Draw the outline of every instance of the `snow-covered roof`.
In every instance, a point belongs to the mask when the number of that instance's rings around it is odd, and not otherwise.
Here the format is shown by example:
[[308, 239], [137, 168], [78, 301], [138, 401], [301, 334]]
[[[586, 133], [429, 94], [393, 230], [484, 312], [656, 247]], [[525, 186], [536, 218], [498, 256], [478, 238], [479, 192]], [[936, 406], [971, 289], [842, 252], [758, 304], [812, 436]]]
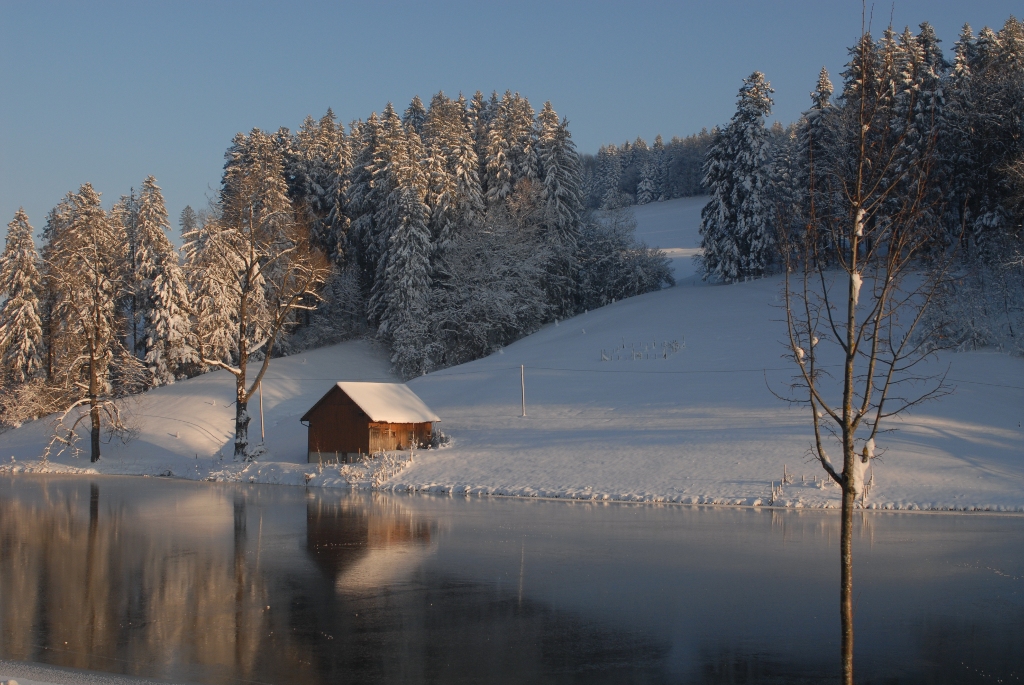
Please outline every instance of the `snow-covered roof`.
[[404, 383], [356, 382], [342, 381], [335, 384], [350, 398], [375, 422], [404, 423], [420, 423], [441, 421], [438, 416]]

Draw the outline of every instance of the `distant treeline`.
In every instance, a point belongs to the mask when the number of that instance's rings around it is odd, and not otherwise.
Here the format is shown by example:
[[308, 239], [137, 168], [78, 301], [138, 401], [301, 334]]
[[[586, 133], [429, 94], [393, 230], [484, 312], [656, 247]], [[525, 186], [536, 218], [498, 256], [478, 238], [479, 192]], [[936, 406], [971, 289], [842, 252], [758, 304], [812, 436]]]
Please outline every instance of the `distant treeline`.
[[626, 142], [619, 146], [612, 144], [601, 147], [596, 155], [582, 155], [584, 198], [587, 207], [609, 209], [704, 194], [702, 167], [707, 150], [717, 132], [717, 127], [710, 132], [706, 129], [684, 138], [674, 137], [666, 146], [659, 133], [650, 147], [643, 138], [638, 137], [633, 143]]

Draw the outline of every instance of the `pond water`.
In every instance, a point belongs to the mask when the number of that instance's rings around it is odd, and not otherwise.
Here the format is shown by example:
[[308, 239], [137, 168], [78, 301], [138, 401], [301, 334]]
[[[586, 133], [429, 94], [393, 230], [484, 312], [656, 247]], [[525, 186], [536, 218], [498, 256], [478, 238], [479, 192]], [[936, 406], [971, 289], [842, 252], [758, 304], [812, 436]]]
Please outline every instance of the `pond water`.
[[[0, 658], [195, 683], [606, 683], [817, 683], [834, 681], [838, 659], [838, 517], [834, 512], [737, 509], [387, 495], [269, 486], [231, 486], [154, 478], [0, 477]], [[858, 681], [894, 683], [1012, 683], [1024, 679], [1024, 516], [868, 513], [858, 516], [855, 538], [856, 649]]]

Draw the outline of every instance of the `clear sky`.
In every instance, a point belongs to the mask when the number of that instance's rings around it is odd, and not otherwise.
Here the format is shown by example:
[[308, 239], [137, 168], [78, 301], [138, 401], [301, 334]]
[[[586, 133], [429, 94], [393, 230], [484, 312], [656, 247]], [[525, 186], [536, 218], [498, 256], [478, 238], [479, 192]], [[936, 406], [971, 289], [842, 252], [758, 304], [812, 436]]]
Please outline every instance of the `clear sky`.
[[[0, 0], [0, 231], [23, 205], [38, 233], [48, 211], [68, 191], [89, 180], [103, 194], [106, 207], [152, 173], [163, 189], [174, 226], [184, 205], [205, 206], [219, 180], [225, 150], [236, 131], [298, 127], [307, 113], [319, 118], [330, 106], [342, 122], [363, 118], [392, 101], [401, 112], [416, 93], [427, 102], [434, 92], [520, 91], [538, 110], [546, 99], [565, 117], [581, 152], [595, 152], [602, 143], [687, 134], [729, 121], [742, 77], [763, 70], [776, 90], [773, 118], [788, 124], [806, 107], [820, 67], [827, 66], [837, 86], [848, 48], [861, 31], [860, 1], [578, 2], [532, 1], [485, 2], [237, 2], [166, 0], [159, 2], [61, 2]], [[899, 0], [874, 7], [875, 34], [891, 20], [897, 28], [930, 20], [949, 52], [963, 23], [996, 28], [1022, 6], [1016, 1]]]

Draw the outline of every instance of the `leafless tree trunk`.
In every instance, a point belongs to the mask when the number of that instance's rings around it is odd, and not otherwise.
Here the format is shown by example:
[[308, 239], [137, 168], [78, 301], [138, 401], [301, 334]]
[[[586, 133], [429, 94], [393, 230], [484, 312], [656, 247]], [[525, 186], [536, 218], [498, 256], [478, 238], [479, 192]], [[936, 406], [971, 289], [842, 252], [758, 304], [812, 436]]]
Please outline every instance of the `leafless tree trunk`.
[[[297, 311], [314, 308], [329, 272], [327, 259], [311, 246], [308, 227], [300, 221], [286, 195], [280, 154], [270, 137], [255, 129], [249, 136], [237, 136], [233, 148], [240, 161], [227, 167], [219, 207], [219, 216], [212, 226], [206, 249], [212, 250], [229, 268], [210, 273], [209, 277], [226, 279], [221, 285], [232, 301], [224, 307], [233, 311], [235, 327], [232, 355], [235, 364], [211, 356], [208, 351], [208, 341], [197, 339], [194, 344], [204, 364], [225, 369], [235, 376], [236, 409], [234, 455], [235, 459], [251, 459], [257, 453], [249, 447], [247, 405], [267, 371], [276, 341]], [[262, 353], [262, 361], [255, 378], [249, 381], [248, 362], [255, 353]]]
[[[853, 54], [847, 88], [837, 107], [829, 109], [827, 125], [820, 129], [829, 139], [809, 146], [806, 222], [800, 236], [781, 235], [786, 264], [785, 297], [789, 355], [799, 371], [786, 399], [809, 406], [814, 436], [813, 458], [842, 489], [840, 564], [841, 659], [843, 684], [853, 684], [853, 514], [858, 498], [866, 499], [864, 475], [875, 455], [875, 441], [887, 420], [920, 403], [948, 393], [943, 374], [920, 375], [915, 368], [933, 349], [921, 319], [943, 278], [948, 262], [924, 264], [921, 258], [933, 244], [940, 200], [933, 171], [935, 138], [926, 139], [915, 154], [908, 153], [908, 121], [901, 121], [890, 94], [894, 77], [886, 55], [874, 53], [875, 44], [866, 32]], [[842, 454], [841, 468], [834, 465], [828, 450], [838, 448]], [[916, 108], [903, 102], [909, 113]]]

